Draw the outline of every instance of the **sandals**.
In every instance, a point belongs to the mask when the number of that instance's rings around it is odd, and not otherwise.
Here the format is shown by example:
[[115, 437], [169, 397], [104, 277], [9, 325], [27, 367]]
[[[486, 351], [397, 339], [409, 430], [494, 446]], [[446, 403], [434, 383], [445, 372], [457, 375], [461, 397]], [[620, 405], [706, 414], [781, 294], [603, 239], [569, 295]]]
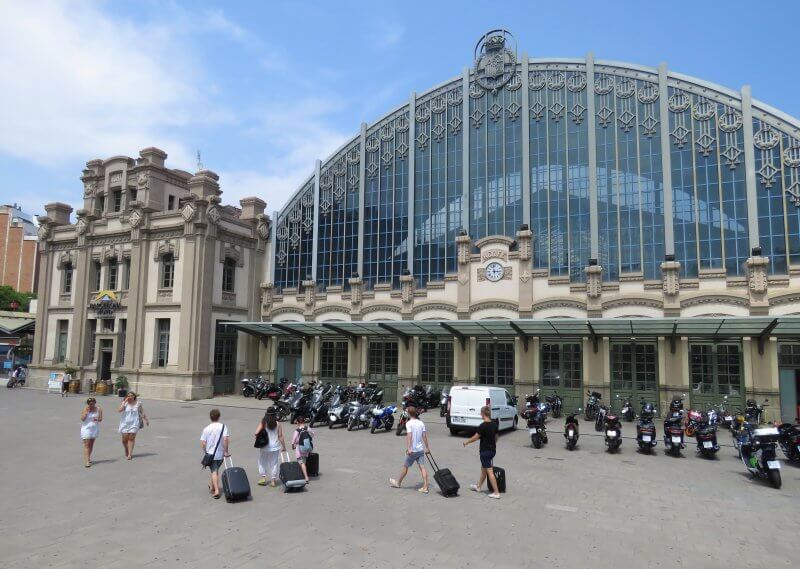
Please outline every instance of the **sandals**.
[[390, 478], [389, 481], [390, 486], [394, 488], [400, 488], [400, 486], [394, 478]]
[[264, 478], [261, 478], [257, 483], [257, 485], [262, 486], [266, 486], [267, 484], [267, 480], [264, 476]]
[[418, 493], [419, 492], [423, 494], [428, 494], [429, 492], [430, 491], [426, 488], [422, 487], [418, 489]]

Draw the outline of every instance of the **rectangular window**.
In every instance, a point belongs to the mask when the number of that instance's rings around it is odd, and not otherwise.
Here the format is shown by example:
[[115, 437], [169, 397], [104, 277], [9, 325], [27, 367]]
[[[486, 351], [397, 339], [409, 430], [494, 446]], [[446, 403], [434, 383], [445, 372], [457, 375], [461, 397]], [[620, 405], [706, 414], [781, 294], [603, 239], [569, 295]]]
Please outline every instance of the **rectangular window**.
[[161, 289], [172, 289], [174, 282], [174, 258], [172, 254], [165, 254], [162, 258], [162, 268]]
[[133, 188], [129, 190], [129, 203], [131, 203], [137, 200], [138, 194], [138, 190], [134, 188]]
[[114, 190], [112, 193], [112, 198], [113, 212], [120, 212], [122, 208], [122, 190]]
[[327, 381], [346, 381], [347, 377], [348, 353], [348, 348], [347, 341], [341, 340], [322, 340], [320, 347], [320, 378]]
[[102, 329], [104, 333], [114, 333], [114, 326], [115, 322], [113, 318], [104, 318], [102, 321]]
[[782, 343], [779, 347], [779, 367], [796, 368], [800, 368], [800, 344]]
[[67, 294], [71, 293], [72, 288], [73, 272], [73, 268], [71, 263], [67, 263], [63, 266], [62, 283], [62, 293]]
[[611, 381], [613, 390], [634, 391], [655, 391], [657, 387], [657, 353], [656, 346], [652, 344], [613, 344], [611, 348]]
[[110, 259], [108, 263], [108, 268], [107, 281], [109, 290], [117, 290], [118, 278], [118, 261], [115, 259]]
[[175, 207], [175, 197], [171, 195], [169, 196], [168, 197], [168, 210], [173, 210]]
[[226, 258], [223, 265], [222, 280], [222, 291], [231, 293], [235, 292], [235, 281], [236, 261], [232, 259]]
[[171, 321], [168, 319], [156, 319], [157, 337], [157, 367], [166, 367], [168, 363], [169, 353], [170, 331], [170, 325]]
[[370, 341], [368, 355], [368, 370], [370, 379], [374, 380], [393, 379], [397, 379], [398, 367], [398, 345], [397, 341]]
[[125, 259], [123, 262], [123, 289], [127, 291], [130, 287], [130, 277], [131, 263], [130, 259]]
[[450, 384], [453, 382], [453, 342], [442, 342], [426, 341], [420, 343], [420, 382], [425, 383]]
[[55, 363], [61, 363], [65, 361], [67, 352], [69, 322], [66, 320], [57, 320], [57, 328], [55, 352]]
[[734, 344], [691, 344], [690, 349], [690, 379], [693, 393], [698, 394], [717, 396], [743, 396], [742, 385], [741, 353], [739, 346]]
[[543, 343], [541, 349], [542, 370], [541, 383], [542, 387], [563, 388], [567, 389], [574, 388], [581, 388], [582, 380], [582, 348], [579, 342], [573, 343]]
[[514, 344], [511, 342], [482, 342], [478, 344], [478, 383], [484, 385], [490, 385], [509, 386], [513, 385], [514, 377]]
[[93, 261], [93, 291], [99, 291], [101, 288], [101, 278], [102, 266], [99, 261]]
[[106, 196], [102, 195], [98, 197], [97, 202], [97, 209], [101, 215], [106, 212], [105, 211], [105, 197]]
[[89, 319], [87, 325], [88, 335], [87, 348], [87, 363], [91, 364], [95, 359], [96, 330], [97, 320], [95, 319]]
[[279, 340], [278, 345], [278, 350], [277, 357], [302, 357], [302, 342], [299, 340]]
[[118, 363], [118, 366], [124, 366], [125, 362], [125, 340], [127, 328], [127, 319], [119, 319], [119, 340], [118, 345], [119, 351], [117, 359]]

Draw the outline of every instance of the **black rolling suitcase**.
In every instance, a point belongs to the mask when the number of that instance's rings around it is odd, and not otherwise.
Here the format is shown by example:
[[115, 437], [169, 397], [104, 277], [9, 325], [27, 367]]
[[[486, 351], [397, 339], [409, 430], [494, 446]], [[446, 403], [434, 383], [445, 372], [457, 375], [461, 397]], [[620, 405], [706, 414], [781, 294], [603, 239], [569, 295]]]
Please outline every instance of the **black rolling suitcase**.
[[240, 467], [233, 467], [232, 458], [228, 457], [225, 463], [225, 468], [221, 476], [222, 489], [227, 502], [235, 502], [248, 500], [251, 495], [251, 491], [248, 479], [245, 470]]
[[493, 467], [493, 471], [497, 484], [498, 491], [501, 493], [506, 493], [506, 475], [504, 469], [499, 467]]
[[434, 472], [434, 479], [439, 487], [441, 492], [444, 497], [452, 497], [457, 496], [460, 486], [449, 469], [439, 469], [431, 453], [427, 453], [428, 460]]
[[311, 452], [306, 459], [306, 469], [309, 477], [319, 477], [319, 457], [318, 453]]
[[[289, 461], [289, 457], [288, 452], [281, 454], [281, 459], [282, 461], [279, 468], [279, 477], [284, 487], [284, 491], [287, 492], [295, 490], [301, 490], [305, 487], [306, 483], [299, 463], [295, 461]], [[283, 455], [286, 454], [286, 461], [283, 461]]]

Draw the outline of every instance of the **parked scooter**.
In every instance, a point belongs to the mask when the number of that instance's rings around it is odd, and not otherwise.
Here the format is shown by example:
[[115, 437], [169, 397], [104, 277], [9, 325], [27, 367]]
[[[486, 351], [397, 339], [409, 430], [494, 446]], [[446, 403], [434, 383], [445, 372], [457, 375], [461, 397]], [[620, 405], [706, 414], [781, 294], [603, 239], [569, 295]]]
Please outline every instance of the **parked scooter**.
[[370, 432], [374, 434], [376, 430], [382, 429], [387, 432], [392, 429], [394, 422], [394, 414], [397, 406], [389, 405], [384, 407], [376, 407], [372, 409], [372, 418], [370, 426]]
[[606, 414], [604, 427], [605, 433], [605, 443], [609, 452], [614, 452], [620, 448], [622, 440], [622, 428], [619, 416], [611, 414]]
[[800, 425], [788, 423], [783, 423], [777, 426], [779, 433], [779, 443], [784, 454], [788, 460], [796, 463], [800, 462]]
[[700, 420], [696, 422], [695, 429], [695, 436], [697, 443], [697, 450], [704, 458], [713, 458], [715, 454], [719, 451], [720, 447], [717, 442], [717, 426], [709, 421], [707, 416], [702, 416]]
[[682, 424], [682, 420], [680, 416], [674, 416], [672, 417], [666, 417], [664, 424], [664, 442], [666, 452], [673, 454], [675, 456], [679, 456], [681, 450], [685, 448], [684, 437], [684, 432]]
[[440, 409], [440, 417], [446, 417], [447, 410], [449, 403], [450, 397], [449, 393], [451, 388], [447, 387], [447, 388], [443, 389], [440, 399], [439, 407]]
[[584, 413], [585, 420], [590, 421], [596, 419], [596, 417], [600, 407], [600, 400], [602, 399], [602, 395], [598, 392], [594, 391], [587, 391], [588, 397]]
[[338, 425], [346, 426], [349, 419], [350, 412], [353, 406], [358, 406], [358, 402], [352, 402], [347, 400], [347, 392], [334, 394], [329, 405], [328, 426], [331, 429]]
[[780, 470], [781, 466], [776, 456], [776, 447], [780, 436], [778, 427], [769, 427], [755, 428], [748, 426], [749, 437], [741, 444], [741, 458], [744, 465], [754, 477], [766, 478], [775, 489], [779, 489], [782, 485]]
[[640, 451], [649, 454], [653, 448], [657, 445], [656, 427], [654, 421], [655, 411], [655, 407], [652, 403], [648, 403], [643, 398], [641, 401], [642, 408], [636, 426], [636, 438]]
[[365, 428], [370, 425], [372, 418], [372, 411], [377, 408], [377, 404], [367, 402], [369, 403], [360, 403], [357, 408], [351, 408], [351, 413], [348, 419], [347, 430], [350, 431], [357, 429]]
[[325, 386], [317, 388], [312, 395], [310, 405], [309, 426], [313, 427], [315, 423], [328, 423], [328, 418], [329, 402], [333, 391], [333, 387], [329, 382]]
[[[634, 421], [635, 417], [635, 410], [633, 405], [632, 405], [630, 397], [624, 398], [622, 403], [620, 415], [623, 420], [629, 422]], [[619, 395], [616, 396], [619, 398]]]
[[246, 398], [255, 396], [256, 393], [261, 387], [265, 382], [262, 376], [258, 376], [254, 378], [244, 378], [241, 380], [242, 388], [241, 392], [242, 396]]
[[595, 431], [600, 432], [602, 431], [605, 425], [605, 421], [606, 417], [609, 413], [609, 409], [604, 405], [599, 405], [596, 413], [595, 422]]
[[583, 409], [578, 408], [575, 412], [567, 415], [565, 421], [564, 436], [566, 440], [566, 446], [568, 450], [574, 450], [577, 444], [579, 437], [579, 423], [577, 418]]
[[543, 444], [547, 444], [548, 440], [545, 423], [550, 407], [548, 403], [539, 402], [538, 397], [538, 389], [536, 394], [526, 397], [526, 407], [520, 414], [521, 418], [526, 420], [533, 447], [537, 449], [541, 448]]
[[553, 419], [554, 418], [560, 418], [562, 413], [563, 400], [560, 395], [556, 391], [552, 395], [544, 397], [546, 401], [550, 406]]

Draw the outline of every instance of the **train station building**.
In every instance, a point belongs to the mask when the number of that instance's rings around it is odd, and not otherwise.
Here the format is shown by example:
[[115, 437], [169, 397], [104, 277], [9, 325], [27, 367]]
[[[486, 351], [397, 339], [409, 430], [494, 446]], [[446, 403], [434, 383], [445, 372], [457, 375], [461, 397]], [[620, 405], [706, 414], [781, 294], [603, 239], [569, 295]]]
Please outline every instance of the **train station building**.
[[[47, 325], [38, 327], [34, 362], [43, 372], [54, 367], [62, 320], [85, 322], [92, 290], [84, 285], [69, 317], [55, 317], [65, 300], [56, 287], [68, 254], [86, 255], [85, 270], [112, 257], [122, 263], [135, 234], [148, 245], [142, 254], [151, 266], [139, 293], [150, 295], [139, 312], [142, 339], [127, 374], [142, 378], [140, 391], [164, 397], [190, 398], [231, 391], [243, 374], [337, 382], [380, 381], [391, 394], [412, 383], [472, 383], [502, 385], [518, 393], [559, 390], [569, 407], [581, 405], [586, 389], [599, 390], [607, 400], [645, 397], [662, 407], [676, 393], [686, 393], [691, 405], [702, 406], [728, 396], [735, 407], [748, 398], [769, 398], [774, 415], [796, 416], [800, 385], [800, 121], [752, 98], [749, 87], [736, 91], [668, 70], [597, 59], [539, 59], [520, 52], [511, 33], [498, 29], [482, 37], [462, 74], [420, 93], [360, 130], [333, 155], [308, 167], [311, 173], [282, 208], [268, 217], [257, 197], [229, 210], [213, 204], [223, 221], [211, 223], [207, 211], [221, 192], [201, 190], [210, 174], [161, 173], [182, 188], [171, 211], [161, 201], [149, 208], [106, 192], [105, 213], [98, 213], [96, 197], [75, 225], [52, 203], [44, 227], [40, 286], [51, 291], [38, 308]], [[211, 287], [186, 316], [182, 297], [163, 300], [159, 286], [147, 285], [173, 241], [180, 259], [198, 258], [197, 247], [211, 249], [181, 271], [186, 295]], [[159, 310], [180, 321], [175, 364], [180, 381], [151, 367], [158, 362]], [[105, 163], [84, 180], [105, 192], [117, 165]], [[124, 192], [138, 185], [138, 161], [120, 161]], [[237, 289], [234, 305], [222, 289], [227, 265], [236, 264]], [[131, 218], [148, 220], [149, 236], [131, 226]], [[94, 373], [98, 361], [85, 359], [86, 373]], [[90, 246], [91, 236], [104, 232], [103, 243]], [[122, 311], [133, 300], [119, 298]]]

